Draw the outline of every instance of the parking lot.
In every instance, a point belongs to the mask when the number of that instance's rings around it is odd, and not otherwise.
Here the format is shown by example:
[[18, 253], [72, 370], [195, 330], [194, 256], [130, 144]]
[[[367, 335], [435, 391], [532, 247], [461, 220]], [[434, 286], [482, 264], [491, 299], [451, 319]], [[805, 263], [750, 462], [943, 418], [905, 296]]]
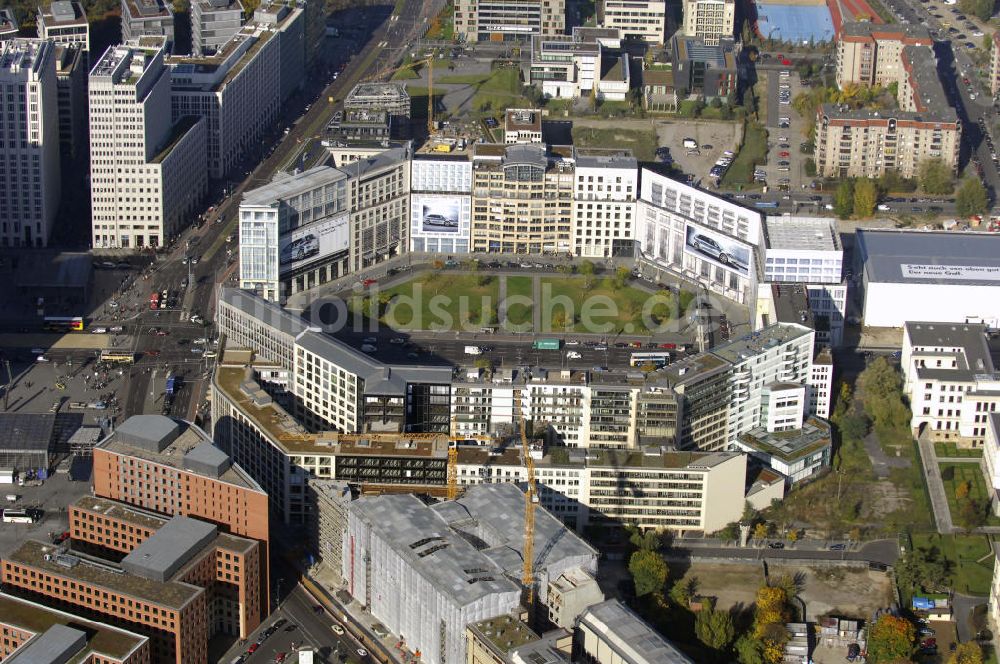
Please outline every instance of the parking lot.
[[795, 112], [791, 103], [799, 93], [804, 90], [797, 73], [793, 69], [779, 71], [768, 71], [767, 102], [768, 156], [766, 165], [759, 167], [759, 172], [763, 174], [769, 186], [779, 188], [784, 191], [800, 191], [808, 188], [813, 178], [805, 176], [805, 161], [809, 156], [802, 153], [800, 145], [810, 139], [803, 134], [808, 121]]
[[[3, 497], [3, 508], [39, 508], [45, 512], [40, 521], [28, 524], [14, 523], [0, 523], [0, 558], [5, 558], [26, 540], [50, 541], [68, 529], [66, 506], [82, 496], [90, 494], [89, 478], [81, 481], [72, 481], [67, 473], [55, 472], [40, 486], [31, 487], [6, 484], [0, 485], [0, 493]], [[18, 496], [17, 501], [8, 501], [7, 497], [14, 495]]]
[[[709, 172], [713, 165], [722, 155], [724, 151], [735, 151], [738, 143], [740, 128], [739, 123], [727, 122], [689, 121], [684, 123], [665, 122], [656, 124], [656, 130], [659, 146], [669, 149], [669, 156], [682, 172], [693, 175], [696, 182], [704, 178], [708, 182]], [[684, 147], [684, 140], [688, 138], [693, 139], [698, 147], [693, 150]]]

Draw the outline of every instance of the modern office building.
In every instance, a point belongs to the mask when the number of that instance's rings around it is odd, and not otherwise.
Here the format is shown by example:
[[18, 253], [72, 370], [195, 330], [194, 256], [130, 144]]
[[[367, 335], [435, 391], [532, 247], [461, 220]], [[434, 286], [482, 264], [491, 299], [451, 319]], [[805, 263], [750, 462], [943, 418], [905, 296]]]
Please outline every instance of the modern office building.
[[165, 38], [167, 52], [172, 50], [174, 39], [174, 16], [171, 4], [160, 0], [121, 0], [121, 24], [122, 42], [127, 42], [140, 37], [161, 37]]
[[[616, 28], [574, 27], [571, 35], [560, 34], [544, 36], [533, 36], [531, 42], [531, 64], [527, 80], [540, 89], [541, 93], [547, 98], [570, 99], [594, 96], [601, 99], [617, 99], [622, 93], [622, 84], [627, 85], [630, 71], [626, 58], [618, 67], [618, 60], [622, 58], [621, 45], [621, 31]], [[541, 142], [541, 129], [539, 121], [537, 142]]]
[[666, 26], [666, 2], [662, 0], [603, 0], [598, 5], [598, 25], [607, 28], [614, 28], [620, 30], [623, 37], [627, 39], [642, 40], [652, 45], [660, 45], [664, 43]]
[[324, 283], [347, 273], [350, 241], [349, 216], [349, 176], [342, 170], [321, 166], [295, 176], [284, 173], [277, 174], [271, 183], [244, 193], [239, 210], [239, 269], [240, 287], [253, 292], [270, 301], [280, 301], [286, 296]]
[[846, 315], [848, 285], [843, 278], [843, 250], [835, 219], [783, 215], [767, 217], [763, 227], [766, 245], [764, 268], [764, 282], [778, 284], [803, 284], [807, 292], [809, 305], [815, 322], [817, 343], [838, 347], [842, 344]]
[[509, 108], [504, 111], [504, 144], [508, 145], [517, 144], [542, 144], [542, 116], [541, 109], [519, 108]]
[[57, 45], [55, 52], [60, 151], [64, 162], [87, 154], [89, 144], [88, 129], [88, 102], [87, 85], [88, 81], [87, 54], [83, 46], [77, 44]]
[[459, 0], [455, 5], [454, 22], [455, 32], [467, 42], [526, 41], [535, 35], [550, 36], [564, 33], [566, 25], [566, 0]]
[[130, 417], [93, 450], [94, 495], [160, 514], [190, 516], [215, 524], [224, 532], [261, 542], [262, 569], [259, 575], [252, 577], [259, 586], [256, 592], [261, 599], [259, 619], [268, 612], [268, 577], [269, 537], [268, 496], [258, 483], [220, 449], [212, 445], [212, 440], [205, 432], [190, 424], [155, 415], [143, 415]]
[[169, 70], [165, 64], [166, 42], [163, 37], [142, 37], [122, 45], [109, 47], [98, 60], [90, 74], [89, 89], [92, 231], [94, 248], [141, 248], [163, 246], [190, 222], [207, 189], [206, 156], [206, 124], [195, 117], [186, 116], [171, 120], [170, 107], [171, 94]]
[[[454, 145], [438, 143], [422, 149], [414, 154], [410, 167], [410, 250], [417, 252], [432, 252], [446, 254], [462, 254], [470, 252], [472, 172], [471, 147], [457, 140]], [[446, 153], [435, 149], [440, 145], [450, 148]]]
[[573, 253], [577, 256], [604, 258], [615, 256], [633, 257], [634, 253], [634, 232], [636, 200], [638, 196], [638, 162], [630, 150], [574, 148], [573, 231], [572, 235]]
[[0, 41], [0, 83], [6, 92], [0, 106], [6, 122], [6, 140], [0, 148], [0, 247], [42, 247], [47, 245], [60, 200], [59, 119], [55, 44], [39, 39], [8, 39]]
[[590, 607], [580, 619], [575, 633], [573, 653], [576, 661], [598, 664], [621, 664], [625, 662], [632, 664], [695, 664], [688, 657], [654, 630], [630, 609], [615, 598]]
[[641, 76], [642, 82], [642, 98], [643, 106], [647, 111], [660, 112], [677, 111], [679, 100], [673, 76], [672, 64], [665, 66], [662, 64], [642, 70]]
[[89, 21], [81, 3], [73, 0], [55, 0], [47, 6], [39, 6], [37, 13], [37, 28], [39, 38], [51, 40], [57, 44], [66, 45], [79, 45], [84, 52], [89, 52]]
[[[832, 438], [829, 423], [818, 418], [799, 419], [796, 425], [791, 425], [791, 417], [786, 416], [790, 423], [783, 424], [774, 422], [776, 414], [780, 414], [781, 408], [773, 408], [768, 411], [768, 426], [758, 427], [740, 436], [737, 442], [738, 448], [747, 452], [753, 459], [786, 477], [790, 485], [807, 480], [831, 466], [832, 458]], [[771, 394], [781, 390], [792, 399], [778, 403], [784, 408], [796, 408], [798, 399], [804, 399], [804, 395], [795, 394], [802, 391], [801, 386], [794, 386], [787, 391], [779, 388], [771, 387]]]
[[191, 28], [192, 54], [197, 57], [214, 54], [234, 37], [241, 28], [244, 18], [244, 9], [240, 0], [195, 0], [191, 5]]
[[399, 137], [409, 136], [409, 123], [411, 115], [411, 99], [404, 85], [397, 83], [366, 82], [355, 85], [345, 98], [343, 103], [345, 111], [383, 111], [389, 114], [393, 135]]
[[954, 108], [950, 106], [937, 72], [937, 60], [930, 46], [895, 40], [883, 42], [876, 62], [860, 66], [844, 55], [837, 67], [847, 81], [868, 77], [883, 84], [896, 83], [898, 110], [887, 111], [857, 110], [833, 104], [824, 104], [818, 111], [816, 126], [816, 160], [818, 173], [827, 178], [862, 177], [877, 177], [888, 171], [895, 171], [907, 178], [915, 178], [923, 161], [939, 159], [952, 169], [957, 168], [961, 138], [961, 122]]
[[151, 661], [149, 639], [143, 635], [111, 625], [84, 619], [79, 616], [7, 594], [0, 594], [0, 629], [4, 637], [0, 642], [0, 659], [7, 664], [48, 664], [55, 661], [78, 662], [82, 664], [146, 664]]
[[302, 82], [304, 55], [304, 12], [296, 4], [279, 2], [261, 6], [239, 32], [209, 57], [174, 57], [169, 59], [172, 116], [175, 120], [188, 115], [204, 117], [207, 125], [207, 153], [209, 177], [223, 179], [248, 156], [262, 150], [261, 141], [267, 131], [279, 120], [282, 101]]
[[411, 145], [403, 147], [392, 148], [373, 157], [353, 162], [344, 168], [350, 177], [350, 233], [349, 270], [354, 273], [406, 252], [409, 244], [408, 232], [410, 225], [410, 181]]
[[684, 97], [693, 94], [707, 101], [716, 99], [726, 101], [737, 92], [739, 67], [737, 66], [738, 48], [732, 38], [726, 37], [710, 41], [704, 37], [696, 37], [675, 35], [671, 41], [673, 83], [678, 95]]
[[901, 79], [904, 74], [902, 67], [902, 52], [905, 46], [912, 45], [933, 46], [933, 41], [926, 26], [897, 23], [887, 24], [865, 21], [843, 23], [836, 44], [836, 66], [837, 84], [842, 87], [849, 83], [871, 86], [877, 85], [886, 86]]
[[934, 317], [941, 323], [983, 323], [994, 329], [1000, 324], [1000, 301], [998, 297], [998, 283], [992, 276], [1000, 266], [1000, 237], [990, 233], [961, 233], [859, 229], [856, 233], [854, 258], [864, 325], [875, 327], [903, 327], [907, 322], [926, 318], [927, 310], [925, 303], [934, 302]]
[[763, 248], [762, 216], [759, 212], [740, 206], [726, 199], [687, 185], [647, 169], [642, 169], [635, 235], [639, 259], [652, 267], [667, 273], [675, 273], [702, 285], [710, 291], [744, 304], [752, 302], [760, 276], [761, 253]]
[[[150, 662], [183, 664], [208, 661], [208, 641], [219, 633], [246, 639], [259, 624], [261, 595], [256, 594], [256, 584], [266, 571], [257, 541], [222, 533], [211, 523], [182, 516], [152, 523], [148, 516], [123, 510], [117, 504], [83, 498], [95, 511], [74, 508], [71, 518], [81, 524], [76, 530], [82, 537], [55, 546], [27, 539], [1, 562], [0, 579], [9, 593], [44, 604], [52, 603], [90, 620], [108, 621], [148, 638]], [[128, 550], [104, 547], [100, 542], [119, 539], [136, 533], [143, 540]]]
[[572, 251], [572, 222], [574, 182], [573, 148], [566, 146], [547, 146], [543, 144], [516, 144], [510, 145], [476, 144], [473, 152], [472, 250], [476, 252], [533, 253], [551, 252], [568, 253]]
[[2, 9], [0, 12], [0, 40], [12, 39], [18, 36], [19, 32], [19, 25], [12, 9]]
[[[428, 506], [413, 495], [390, 495], [362, 498], [350, 504], [344, 550], [344, 577], [348, 592], [393, 634], [406, 634], [408, 646], [421, 651], [430, 663], [466, 661], [466, 625], [515, 612], [520, 603], [521, 586], [510, 579], [521, 579], [524, 544], [524, 493], [512, 484], [470, 486], [461, 498]], [[541, 508], [536, 508], [534, 520], [534, 592], [540, 605], [547, 606], [549, 583], [575, 568], [592, 575], [597, 569], [597, 551], [563, 526], [560, 521]]]
[[735, 0], [683, 0], [683, 34], [692, 37], [702, 37], [706, 45], [718, 45], [721, 39], [735, 38], [735, 24], [736, 4]]

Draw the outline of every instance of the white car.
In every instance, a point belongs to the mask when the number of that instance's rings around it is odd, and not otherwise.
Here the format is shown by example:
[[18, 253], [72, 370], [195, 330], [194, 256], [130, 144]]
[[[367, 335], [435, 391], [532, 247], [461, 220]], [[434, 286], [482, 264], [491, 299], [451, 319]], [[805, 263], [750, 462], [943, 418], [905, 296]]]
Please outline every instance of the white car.
[[337, 636], [342, 636], [346, 630], [340, 625], [335, 623], [330, 626], [332, 630]]
[[885, 204], [879, 204], [876, 208], [880, 211], [890, 211], [891, 209], [889, 205]]
[[366, 657], [368, 653], [366, 649], [362, 648], [358, 648], [356, 652], [361, 657]]
[[580, 359], [582, 356], [579, 352], [575, 351], [568, 351], [565, 356], [569, 359]]

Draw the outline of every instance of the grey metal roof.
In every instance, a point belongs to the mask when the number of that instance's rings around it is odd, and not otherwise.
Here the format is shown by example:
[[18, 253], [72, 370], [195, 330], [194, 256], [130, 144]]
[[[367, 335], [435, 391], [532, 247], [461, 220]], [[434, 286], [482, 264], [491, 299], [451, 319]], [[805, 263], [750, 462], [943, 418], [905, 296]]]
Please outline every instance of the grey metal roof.
[[246, 314], [251, 316], [289, 336], [295, 337], [309, 329], [307, 323], [298, 316], [271, 302], [265, 300], [252, 293], [236, 288], [222, 288], [220, 294], [220, 300]]
[[[524, 514], [525, 495], [514, 483], [476, 485], [468, 488], [462, 497], [454, 501], [444, 502], [432, 506], [452, 527], [484, 543], [487, 547], [483, 552], [510, 574], [519, 577], [523, 564]], [[535, 511], [534, 567], [537, 572], [566, 559], [593, 556], [596, 561], [597, 551], [571, 531], [545, 509], [538, 507]]]
[[279, 172], [270, 183], [244, 193], [240, 205], [268, 205], [276, 202], [327, 184], [339, 181], [347, 178], [347, 174], [338, 169], [327, 166], [318, 166], [293, 176], [284, 172]]
[[50, 414], [0, 413], [0, 449], [7, 452], [18, 451], [47, 451], [52, 443], [56, 415]]
[[583, 613], [580, 622], [589, 626], [598, 634], [604, 636], [604, 641], [622, 661], [628, 664], [694, 664], [694, 662], [654, 630], [637, 615], [619, 601], [613, 599], [591, 606]]
[[937, 70], [937, 62], [934, 52], [930, 46], [924, 45], [908, 45], [903, 48], [904, 67], [909, 64], [909, 79], [917, 103], [922, 105], [929, 112], [949, 113], [947, 117], [957, 119], [957, 115], [950, 105]]
[[533, 165], [543, 169], [547, 167], [548, 161], [544, 145], [536, 144], [511, 144], [506, 147], [503, 162], [504, 165], [522, 164]]
[[55, 624], [31, 640], [11, 657], [5, 660], [5, 664], [66, 664], [87, 645], [87, 636], [85, 632], [60, 624]]
[[172, 518], [151, 536], [127, 555], [122, 561], [122, 566], [127, 572], [155, 581], [164, 582], [170, 579], [181, 567], [206, 546], [208, 542], [215, 538], [218, 529], [214, 524], [180, 515]]
[[206, 441], [187, 452], [183, 459], [184, 468], [193, 472], [218, 478], [231, 466], [231, 459], [227, 454], [210, 442]]
[[842, 248], [835, 220], [831, 218], [796, 216], [786, 214], [767, 217], [763, 225], [768, 249], [834, 251], [841, 251]]
[[128, 444], [152, 452], [161, 452], [180, 435], [180, 425], [168, 417], [161, 415], [148, 414], [150, 415], [134, 415], [117, 427], [115, 433], [119, 439]]
[[372, 528], [380, 538], [411, 566], [425, 580], [459, 606], [465, 606], [491, 594], [517, 592], [520, 588], [506, 577], [491, 559], [450, 528], [440, 515], [411, 494], [399, 494], [374, 497], [363, 497], [351, 504], [350, 510]]
[[777, 345], [810, 334], [814, 334], [813, 330], [798, 323], [776, 323], [755, 332], [751, 332], [720, 346], [710, 349], [710, 353], [734, 364], [738, 364], [748, 358], [763, 352]]
[[[1000, 234], [966, 232], [962, 233], [858, 229], [856, 233], [856, 251], [862, 262], [867, 281], [878, 283], [973, 285], [1000, 286]], [[932, 271], [922, 266], [933, 266]], [[918, 271], [912, 266], [921, 266]], [[966, 268], [976, 268], [973, 272]]]
[[985, 336], [986, 326], [981, 324], [967, 323], [927, 322], [915, 321], [904, 323], [905, 333], [913, 347], [937, 347], [962, 348], [961, 352], [940, 353], [956, 359], [957, 367], [944, 369], [918, 368], [918, 377], [936, 377], [947, 380], [971, 380], [975, 374], [988, 374], [994, 372], [994, 366]]
[[577, 167], [594, 167], [627, 169], [635, 171], [638, 167], [637, 160], [631, 150], [625, 149], [574, 148], [574, 157]]

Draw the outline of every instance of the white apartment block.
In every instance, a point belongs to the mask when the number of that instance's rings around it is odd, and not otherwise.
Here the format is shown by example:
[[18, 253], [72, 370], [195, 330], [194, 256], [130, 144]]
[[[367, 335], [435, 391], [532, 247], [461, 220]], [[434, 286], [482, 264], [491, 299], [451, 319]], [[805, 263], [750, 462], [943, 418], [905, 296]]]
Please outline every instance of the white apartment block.
[[[760, 273], [760, 254], [762, 247], [762, 214], [738, 205], [728, 200], [643, 168], [641, 175], [635, 234], [639, 258], [654, 268], [691, 279], [713, 292], [741, 303], [749, 303], [754, 298]], [[698, 236], [717, 247], [716, 253], [698, 243]], [[726, 261], [719, 260], [722, 253], [726, 254]]]
[[80, 45], [84, 51], [89, 51], [89, 22], [86, 14], [80, 2], [69, 0], [55, 0], [48, 6], [39, 6], [37, 13], [37, 27], [39, 39], [51, 40], [57, 44], [70, 45]]
[[990, 414], [996, 412], [1000, 401], [1000, 375], [995, 370], [986, 341], [987, 326], [978, 323], [906, 322], [904, 329], [901, 363], [903, 374], [903, 390], [909, 399], [912, 413], [911, 426], [914, 435], [926, 435], [933, 440], [952, 440], [962, 446], [985, 447], [987, 439]]
[[817, 321], [817, 342], [839, 347], [842, 341], [847, 302], [847, 284], [843, 279], [843, 250], [834, 219], [784, 215], [767, 217], [764, 226], [766, 245], [764, 268], [764, 282], [804, 284], [808, 293], [810, 307]]
[[707, 45], [718, 45], [720, 40], [724, 38], [731, 38], [735, 36], [735, 0], [683, 0], [683, 34], [692, 37], [702, 37]]
[[349, 201], [350, 205], [350, 245], [349, 270], [356, 272], [406, 252], [409, 244], [408, 235], [410, 220], [410, 178], [411, 148], [408, 143], [405, 147], [392, 148], [370, 158], [356, 161], [344, 166], [344, 170], [350, 177]]
[[526, 41], [535, 35], [551, 36], [564, 33], [566, 24], [566, 0], [458, 0], [455, 5], [454, 24], [456, 34], [461, 35], [468, 44], [479, 41]]
[[[260, 142], [265, 133], [278, 120], [283, 97], [301, 81], [304, 50], [302, 41], [304, 14], [300, 7], [280, 5], [266, 6], [227, 43], [210, 57], [172, 57], [167, 61], [170, 67], [171, 109], [174, 119], [189, 115], [204, 117], [207, 123], [208, 136], [207, 147], [209, 174], [212, 178], [224, 178], [248, 154], [260, 149]], [[283, 61], [291, 56], [298, 65], [297, 71], [289, 71]], [[268, 11], [277, 12], [277, 25], [268, 19]]]
[[196, 118], [182, 117], [172, 124], [170, 113], [170, 74], [164, 63], [166, 43], [163, 37], [144, 37], [119, 46], [110, 46], [90, 72], [89, 99], [93, 247], [98, 248], [138, 248], [162, 246], [190, 221], [208, 186], [205, 164], [206, 126]]
[[575, 255], [596, 258], [606, 258], [614, 256], [632, 256], [634, 243], [633, 235], [636, 200], [638, 193], [638, 164], [630, 150], [604, 150], [575, 148], [575, 182], [573, 208], [573, 250]]
[[619, 29], [623, 38], [641, 40], [658, 45], [664, 43], [666, 26], [666, 2], [662, 0], [604, 0], [600, 3], [598, 22], [602, 27]]
[[60, 200], [59, 123], [55, 44], [43, 40], [14, 38], [0, 41], [0, 87], [5, 91], [0, 106], [6, 125], [0, 135], [0, 247], [41, 247], [47, 245]]
[[211, 55], [224, 46], [240, 29], [243, 23], [244, 8], [240, 0], [195, 0], [190, 4], [193, 56]]
[[620, 48], [620, 31], [616, 29], [574, 27], [572, 35], [537, 36], [532, 38], [531, 49], [531, 62], [528, 81], [540, 89], [543, 95], [549, 98], [568, 99], [590, 96], [601, 80], [602, 66], [602, 56], [605, 49]]

